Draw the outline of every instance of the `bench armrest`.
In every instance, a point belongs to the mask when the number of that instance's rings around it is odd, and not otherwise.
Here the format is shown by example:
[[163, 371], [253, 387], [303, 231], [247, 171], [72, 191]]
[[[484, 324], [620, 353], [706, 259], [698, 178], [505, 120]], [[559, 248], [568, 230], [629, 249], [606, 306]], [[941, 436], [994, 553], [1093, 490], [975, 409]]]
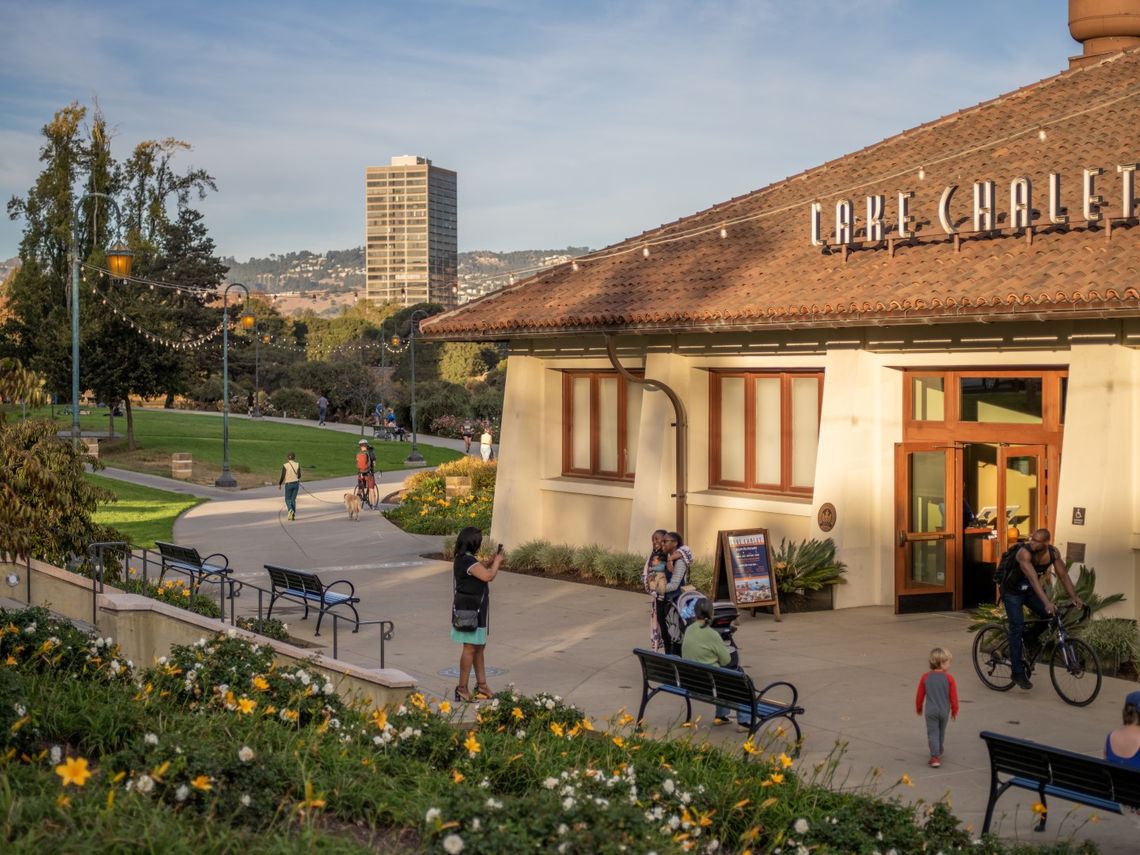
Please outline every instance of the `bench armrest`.
[[756, 691], [756, 699], [759, 700], [764, 698], [770, 690], [780, 687], [785, 687], [791, 692], [791, 699], [785, 703], [788, 707], [793, 707], [797, 706], [798, 696], [798, 691], [795, 686], [786, 681], [775, 681]]
[[345, 585], [349, 587], [348, 595], [350, 599], [355, 599], [355, 589], [353, 584], [348, 580], [338, 580], [324, 586], [324, 590], [321, 596], [323, 602], [325, 599], [325, 594], [332, 593], [338, 593], [331, 590], [338, 585]]
[[220, 568], [224, 571], [228, 571], [229, 565], [228, 557], [221, 553], [213, 553], [202, 558], [202, 564], [205, 565], [210, 564], [212, 559], [219, 558], [221, 559], [223, 563]]

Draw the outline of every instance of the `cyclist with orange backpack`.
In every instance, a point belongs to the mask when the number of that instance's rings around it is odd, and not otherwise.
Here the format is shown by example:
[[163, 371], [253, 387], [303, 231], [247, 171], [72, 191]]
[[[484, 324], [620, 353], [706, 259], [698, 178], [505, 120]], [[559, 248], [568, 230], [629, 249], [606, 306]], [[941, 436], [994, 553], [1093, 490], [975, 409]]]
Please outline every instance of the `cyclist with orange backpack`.
[[356, 456], [356, 466], [358, 477], [358, 485], [363, 485], [363, 491], [362, 500], [367, 503], [370, 509], [375, 507], [378, 503], [378, 499], [375, 476], [375, 454], [373, 448], [365, 439], [361, 439], [358, 444], [358, 450]]

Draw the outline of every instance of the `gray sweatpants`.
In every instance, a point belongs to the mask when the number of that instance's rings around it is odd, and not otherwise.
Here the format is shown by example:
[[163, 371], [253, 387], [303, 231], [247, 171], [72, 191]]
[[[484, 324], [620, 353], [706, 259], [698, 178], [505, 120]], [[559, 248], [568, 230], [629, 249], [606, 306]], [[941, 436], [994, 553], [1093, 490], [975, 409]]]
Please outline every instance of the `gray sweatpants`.
[[940, 757], [943, 753], [945, 734], [949, 718], [949, 714], [936, 712], [926, 711], [925, 718], [929, 750], [932, 757]]

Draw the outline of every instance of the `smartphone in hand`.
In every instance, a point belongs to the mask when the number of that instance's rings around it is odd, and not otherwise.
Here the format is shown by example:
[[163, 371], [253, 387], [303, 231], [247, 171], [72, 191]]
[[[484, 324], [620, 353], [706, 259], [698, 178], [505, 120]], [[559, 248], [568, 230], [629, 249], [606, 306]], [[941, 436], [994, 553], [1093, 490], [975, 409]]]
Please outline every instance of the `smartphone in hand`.
[[499, 543], [497, 547], [496, 553], [501, 555], [504, 551], [504, 547], [502, 543]]

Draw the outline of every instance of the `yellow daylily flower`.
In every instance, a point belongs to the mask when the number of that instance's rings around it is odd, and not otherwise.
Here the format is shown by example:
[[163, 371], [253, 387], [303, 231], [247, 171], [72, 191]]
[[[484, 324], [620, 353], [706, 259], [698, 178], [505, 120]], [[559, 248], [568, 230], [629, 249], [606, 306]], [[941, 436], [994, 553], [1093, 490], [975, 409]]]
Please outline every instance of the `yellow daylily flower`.
[[71, 785], [83, 787], [92, 774], [88, 767], [88, 761], [84, 758], [69, 758], [66, 762], [55, 767], [55, 773], [61, 777], [64, 786]]

